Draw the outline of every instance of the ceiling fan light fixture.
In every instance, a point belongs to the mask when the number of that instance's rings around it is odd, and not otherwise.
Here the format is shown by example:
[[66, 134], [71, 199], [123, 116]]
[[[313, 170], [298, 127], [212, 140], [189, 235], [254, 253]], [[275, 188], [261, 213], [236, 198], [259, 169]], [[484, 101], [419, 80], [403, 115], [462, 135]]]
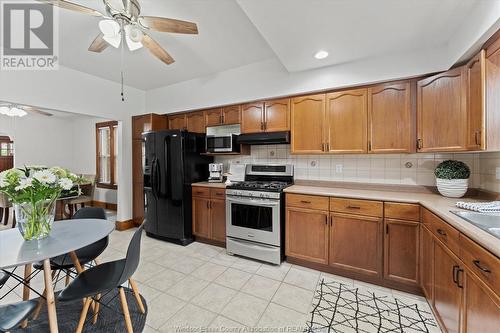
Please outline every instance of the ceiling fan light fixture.
[[12, 117], [22, 117], [27, 115], [27, 112], [24, 110], [20, 108], [13, 106], [0, 106], [0, 114], [1, 114]]
[[134, 25], [128, 25], [124, 27], [126, 40], [127, 45], [130, 51], [134, 51], [143, 47], [143, 45], [141, 42], [144, 35], [142, 31], [138, 28], [133, 26]]
[[116, 48], [117, 48], [120, 46], [121, 42], [121, 34], [117, 34], [119, 35], [110, 36], [104, 35], [103, 38], [107, 43]]
[[120, 27], [119, 23], [114, 20], [108, 19], [104, 20], [99, 21], [99, 28], [102, 33], [106, 36], [115, 36], [120, 34]]

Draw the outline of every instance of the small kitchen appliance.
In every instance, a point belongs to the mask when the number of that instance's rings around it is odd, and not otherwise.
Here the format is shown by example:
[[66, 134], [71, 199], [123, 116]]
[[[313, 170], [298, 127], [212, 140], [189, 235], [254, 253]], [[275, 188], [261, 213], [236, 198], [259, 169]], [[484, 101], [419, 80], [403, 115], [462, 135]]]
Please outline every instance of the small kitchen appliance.
[[208, 182], [218, 183], [219, 182], [223, 182], [223, 164], [221, 163], [210, 163], [209, 166], [209, 175]]
[[226, 187], [226, 248], [228, 253], [240, 255], [279, 265], [284, 257], [285, 214], [284, 189], [293, 184], [293, 165], [261, 165], [247, 164], [245, 170], [245, 181], [233, 183]]

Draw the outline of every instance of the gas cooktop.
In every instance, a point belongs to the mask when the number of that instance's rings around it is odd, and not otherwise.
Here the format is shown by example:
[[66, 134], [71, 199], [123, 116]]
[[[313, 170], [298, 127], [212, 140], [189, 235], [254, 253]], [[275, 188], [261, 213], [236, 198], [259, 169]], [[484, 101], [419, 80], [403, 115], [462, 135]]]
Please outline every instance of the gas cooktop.
[[280, 192], [285, 188], [293, 184], [279, 181], [245, 181], [243, 182], [233, 183], [226, 188], [230, 189], [245, 190], [257, 191]]

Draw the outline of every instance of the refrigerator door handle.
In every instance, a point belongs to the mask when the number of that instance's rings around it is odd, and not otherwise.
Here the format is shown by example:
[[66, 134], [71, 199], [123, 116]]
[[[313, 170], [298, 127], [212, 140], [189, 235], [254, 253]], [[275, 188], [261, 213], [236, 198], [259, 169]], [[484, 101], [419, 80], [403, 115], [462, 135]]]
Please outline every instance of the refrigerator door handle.
[[157, 177], [157, 171], [156, 164], [157, 166], [156, 157], [155, 155], [152, 160], [151, 169], [151, 187], [152, 193], [155, 198], [157, 198], [157, 192], [156, 194], [157, 186], [157, 181], [156, 183]]
[[164, 142], [164, 161], [165, 165], [164, 168], [166, 177], [165, 196], [166, 198], [170, 197], [171, 191], [171, 185], [169, 184], [170, 176], [170, 155], [169, 157], [170, 149], [169, 145], [170, 143], [170, 137], [167, 137]]
[[156, 187], [155, 191], [158, 198], [161, 194], [161, 177], [160, 168], [157, 157], [155, 160], [155, 175], [156, 173], [155, 180], [155, 184], [154, 186]]

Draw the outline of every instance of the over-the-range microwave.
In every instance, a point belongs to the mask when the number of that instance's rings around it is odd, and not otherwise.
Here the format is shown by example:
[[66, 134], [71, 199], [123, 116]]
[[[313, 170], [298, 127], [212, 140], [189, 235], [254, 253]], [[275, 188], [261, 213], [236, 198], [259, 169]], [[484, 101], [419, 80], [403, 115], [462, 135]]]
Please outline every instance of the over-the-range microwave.
[[238, 135], [234, 134], [230, 134], [226, 135], [206, 135], [206, 152], [213, 153], [223, 153], [240, 152], [240, 146], [237, 142]]

